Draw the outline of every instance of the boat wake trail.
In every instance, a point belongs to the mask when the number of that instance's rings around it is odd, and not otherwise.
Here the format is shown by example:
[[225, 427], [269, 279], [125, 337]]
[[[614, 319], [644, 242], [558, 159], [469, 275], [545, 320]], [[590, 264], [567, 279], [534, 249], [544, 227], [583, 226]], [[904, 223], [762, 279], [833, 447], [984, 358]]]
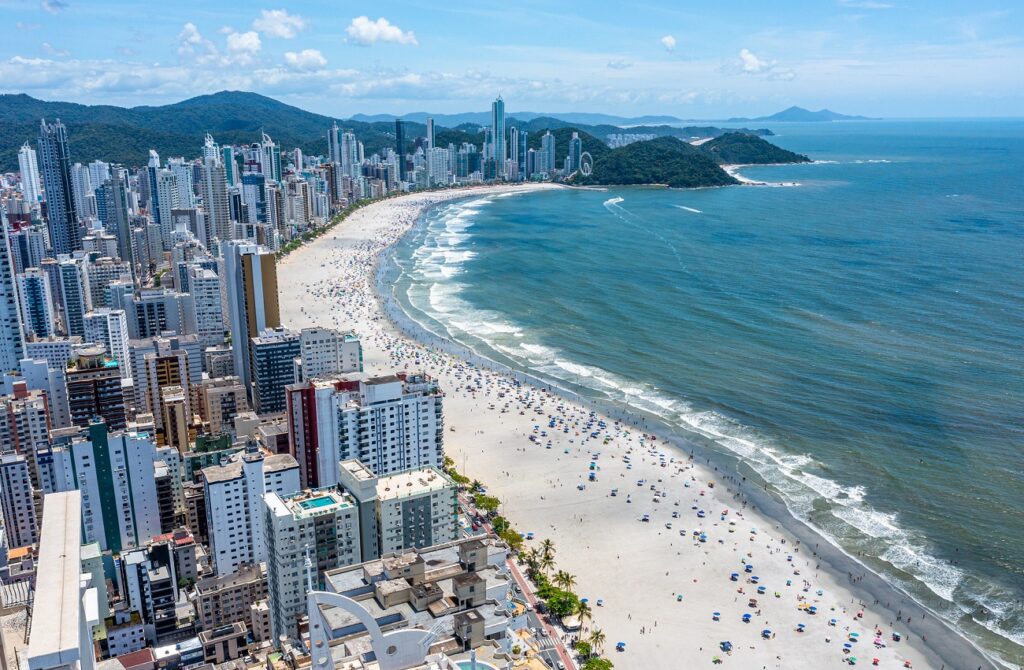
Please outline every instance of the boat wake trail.
[[702, 210], [686, 206], [680, 205], [674, 205], [674, 207], [690, 212], [699, 214], [703, 213]]

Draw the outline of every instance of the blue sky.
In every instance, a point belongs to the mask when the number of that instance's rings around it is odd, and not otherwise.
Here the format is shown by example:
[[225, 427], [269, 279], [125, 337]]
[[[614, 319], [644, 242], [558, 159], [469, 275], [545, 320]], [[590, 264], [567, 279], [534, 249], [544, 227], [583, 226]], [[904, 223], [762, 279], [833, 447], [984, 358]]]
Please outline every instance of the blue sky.
[[224, 89], [256, 91], [314, 111], [341, 117], [356, 113], [453, 112], [483, 110], [497, 93], [503, 93], [510, 111], [597, 111], [624, 115], [662, 113], [693, 119], [767, 114], [792, 104], [874, 116], [1024, 116], [1024, 6], [1021, 2], [862, 0], [823, 0], [819, 2], [567, 1], [557, 2], [347, 2], [342, 0], [276, 3], [175, 0], [142, 3], [101, 0], [0, 0], [5, 29], [0, 46], [0, 91], [93, 104], [161, 104]]

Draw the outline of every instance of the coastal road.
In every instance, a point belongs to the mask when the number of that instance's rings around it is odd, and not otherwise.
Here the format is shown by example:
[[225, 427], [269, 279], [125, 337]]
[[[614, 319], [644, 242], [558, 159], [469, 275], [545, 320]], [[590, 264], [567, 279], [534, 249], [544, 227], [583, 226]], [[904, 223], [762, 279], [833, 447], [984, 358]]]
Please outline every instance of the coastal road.
[[[568, 650], [563, 642], [557, 629], [538, 614], [536, 609], [539, 600], [534, 593], [529, 582], [519, 569], [511, 555], [507, 560], [508, 569], [523, 596], [532, 608], [528, 613], [527, 620], [530, 628], [544, 631], [547, 635], [537, 638], [539, 649], [538, 654], [548, 667], [553, 668], [557, 667], [557, 661], [561, 660], [567, 670], [576, 667]], [[475, 516], [472, 512], [472, 502], [465, 496], [459, 493], [458, 500], [467, 519], [471, 521]], [[493, 529], [489, 523], [484, 521], [482, 529], [493, 537], [495, 535]], [[474, 534], [470, 527], [463, 530], [467, 535]]]

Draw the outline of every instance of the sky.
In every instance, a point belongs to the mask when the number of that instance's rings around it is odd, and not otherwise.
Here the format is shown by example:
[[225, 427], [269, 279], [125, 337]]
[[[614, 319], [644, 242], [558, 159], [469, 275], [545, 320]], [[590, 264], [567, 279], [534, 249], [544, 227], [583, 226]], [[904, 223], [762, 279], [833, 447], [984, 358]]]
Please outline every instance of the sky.
[[693, 120], [769, 114], [791, 105], [884, 117], [1024, 116], [1024, 2], [973, 0], [860, 0], [699, 2], [691, 0], [462, 2], [307, 0], [301, 3], [175, 0], [142, 3], [105, 0], [0, 0], [4, 39], [0, 41], [0, 92], [91, 104], [158, 105], [221, 90], [254, 91], [315, 112], [342, 118], [357, 113], [457, 112], [483, 111], [500, 92], [509, 111], [598, 112], [622, 115], [667, 114]]

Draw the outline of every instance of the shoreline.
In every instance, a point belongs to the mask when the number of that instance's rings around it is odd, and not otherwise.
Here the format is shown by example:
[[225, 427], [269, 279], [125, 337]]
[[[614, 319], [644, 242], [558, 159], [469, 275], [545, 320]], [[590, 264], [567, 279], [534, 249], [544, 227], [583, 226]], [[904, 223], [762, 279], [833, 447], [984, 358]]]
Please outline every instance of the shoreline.
[[[854, 558], [828, 541], [820, 542], [825, 538], [812, 528], [792, 515], [779, 498], [755, 486], [738, 486], [739, 482], [738, 477], [744, 477], [742, 463], [718, 453], [714, 453], [707, 449], [680, 436], [671, 434], [667, 440], [662, 436], [672, 431], [668, 425], [653, 431], [644, 424], [643, 433], [659, 433], [659, 442], [671, 444], [679, 452], [674, 452], [672, 464], [676, 464], [676, 459], [691, 454], [704, 461], [699, 468], [687, 461], [685, 472], [681, 467], [673, 468], [678, 470], [672, 477], [681, 474], [689, 474], [694, 481], [698, 481], [695, 477], [700, 474], [699, 480], [712, 479], [720, 480], [725, 475], [729, 480], [719, 482], [723, 485], [712, 495], [717, 498], [723, 493], [730, 494], [742, 495], [751, 507], [746, 513], [761, 523], [761, 527], [770, 527], [772, 536], [781, 533], [779, 540], [790, 539], [789, 547], [794, 547], [793, 542], [798, 542], [804, 547], [810, 547], [812, 542], [817, 545], [813, 560], [824, 568], [814, 577], [820, 582], [824, 580], [827, 584], [830, 594], [833, 590], [844, 592], [854, 600], [859, 599], [869, 602], [876, 598], [883, 602], [897, 603], [897, 607], [908, 607], [908, 613], [914, 613], [913, 626], [900, 621], [896, 626], [902, 631], [909, 630], [913, 635], [908, 646], [905, 642], [898, 645], [901, 658], [913, 659], [914, 667], [933, 667], [937, 669], [945, 663], [952, 663], [951, 668], [996, 667], [977, 650], [971, 642], [952, 629], [934, 615], [922, 619], [920, 608], [909, 596], [903, 593], [896, 587], [869, 571]], [[423, 325], [417, 323], [405, 314], [397, 304], [393, 291], [383, 291], [383, 286], [389, 267], [393, 262], [393, 253], [396, 245], [417, 229], [418, 224], [429, 209], [454, 199], [461, 199], [494, 193], [515, 192], [527, 192], [546, 187], [518, 187], [476, 188], [460, 192], [447, 191], [440, 194], [413, 194], [376, 203], [354, 213], [347, 219], [339, 223], [335, 230], [316, 240], [316, 244], [310, 243], [296, 250], [285, 259], [281, 264], [297, 263], [294, 259], [301, 256], [314, 246], [325, 245], [327, 241], [337, 240], [339, 231], [357, 226], [356, 218], [373, 218], [370, 214], [371, 210], [377, 210], [378, 218], [387, 219], [388, 209], [398, 210], [404, 206], [403, 200], [410, 200], [415, 204], [412, 213], [408, 210], [403, 213], [399, 228], [404, 226], [404, 230], [392, 230], [386, 245], [374, 247], [372, 241], [363, 240], [365, 250], [373, 255], [372, 261], [364, 270], [369, 270], [369, 276], [362, 279], [366, 282], [366, 287], [373, 295], [360, 295], [361, 308], [365, 308], [363, 314], [363, 323], [357, 317], [354, 322], [348, 321], [345, 325], [355, 328], [362, 338], [366, 336], [367, 330], [379, 329], [372, 340], [386, 340], [386, 344], [378, 350], [370, 351], [367, 358], [384, 367], [395, 362], [394, 346], [417, 348], [424, 341], [428, 347], [463, 359], [472, 361], [477, 365], [492, 370], [498, 370], [497, 377], [514, 377], [532, 385], [537, 389], [546, 388], [559, 388], [527, 374], [512, 370], [501, 364], [482, 357], [457, 344], [429, 333]], [[480, 442], [489, 442], [491, 453], [489, 457], [486, 450], [481, 450], [482, 457], [473, 452], [474, 465], [465, 474], [476, 474], [500, 494], [505, 489], [513, 490], [515, 482], [504, 485], [499, 476], [501, 452], [505, 452], [507, 457], [507, 448], [502, 449], [503, 440], [495, 438], [510, 438], [509, 431], [501, 431], [498, 423], [507, 422], [505, 418], [516, 419], [520, 417], [504, 417], [496, 411], [490, 412], [481, 409], [478, 402], [467, 415], [462, 398], [455, 393], [459, 390], [457, 382], [453, 384], [443, 383], [446, 394], [446, 414], [459, 423], [459, 432], [450, 437], [460, 441], [464, 423], [481, 426], [479, 432], [472, 435]], [[630, 653], [623, 655], [613, 655], [613, 659], [619, 667], [646, 667], [642, 664], [633, 665], [634, 660], [639, 661], [634, 653], [636, 646], [647, 646], [647, 641], [642, 637], [638, 639], [619, 632], [622, 622], [616, 621], [610, 608], [595, 610], [595, 618], [609, 633], [609, 639], [630, 639]], [[519, 528], [525, 532], [530, 529], [529, 523], [565, 515], [573, 512], [572, 505], [578, 505], [578, 497], [570, 493], [564, 503], [559, 503], [557, 508], [545, 509], [543, 514], [532, 514], [530, 509], [516, 509], [510, 499], [507, 505], [513, 509], [507, 509], [503, 512]], [[558, 389], [555, 393], [569, 403], [576, 404], [582, 407], [584, 411], [594, 408], [607, 417], [618, 416], [635, 420], [640, 417], [644, 421], [651, 421], [653, 417], [644, 418], [644, 414], [634, 408], [619, 408], [584, 397], [568, 389]], [[715, 638], [732, 639], [723, 636], [728, 628], [733, 639], [739, 639], [742, 634], [735, 630], [735, 623], [731, 626], [715, 624], [712, 631], [697, 630], [697, 638], [688, 640], [695, 644], [707, 644], [713, 646], [718, 643]], [[615, 523], [617, 532], [627, 535], [634, 535], [638, 524], [623, 525], [619, 530], [618, 525], [628, 520], [620, 511], [620, 506], [613, 510], [609, 507], [609, 513], [618, 517], [611, 521], [601, 519], [607, 523]], [[525, 463], [522, 456], [513, 456], [512, 461], [521, 461], [513, 466], [525, 468], [542, 462], [546, 457], [549, 462], [553, 452], [542, 450], [536, 453], [535, 448], [522, 451], [537, 454], [527, 460], [536, 463]], [[702, 582], [713, 573], [717, 573], [726, 568], [719, 566], [719, 570], [693, 566], [686, 576], [699, 578], [693, 582]], [[648, 660], [654, 662], [671, 654], [677, 654], [685, 651], [666, 643], [664, 648], [656, 644], [654, 658]], [[576, 565], [580, 557], [570, 554], [569, 562], [565, 566], [568, 570], [581, 572], [581, 585], [585, 588], [593, 586], [586, 581], [586, 576], [582, 572], [586, 566]], [[816, 648], [815, 644], [805, 645], [803, 641], [811, 639], [807, 637], [797, 637], [791, 648], [799, 648], [801, 654], [809, 653], [813, 657], [819, 654], [822, 650], [804, 650], [805, 646]], [[883, 622], [879, 625], [885, 626], [884, 622], [891, 619], [877, 606], [869, 606], [871, 620]], [[551, 536], [557, 545], [569, 542], [572, 547], [571, 531], [561, 532], [556, 530]], [[457, 462], [459, 455], [465, 460], [470, 456], [468, 447], [455, 446], [450, 452]], [[779, 566], [774, 567], [774, 578], [781, 581], [793, 564], [788, 565], [784, 562]], [[621, 458], [623, 454], [614, 454], [614, 447], [603, 446], [591, 447], [595, 450], [600, 450], [603, 458], [611, 451], [611, 459]], [[893, 647], [887, 647], [880, 650], [863, 649], [863, 654], [869, 656], [875, 655], [886, 656]], [[793, 620], [793, 612], [773, 612], [771, 614], [773, 620]], [[859, 579], [855, 587], [847, 583], [841, 578], [844, 572], [857, 575]], [[758, 657], [758, 661], [773, 662], [773, 667], [791, 667], [784, 665], [774, 665], [774, 660], [763, 653], [756, 653], [750, 655]], [[294, 283], [301, 285], [301, 279], [295, 276], [294, 280], [282, 281], [282, 294]], [[380, 343], [364, 340], [364, 347], [369, 350], [378, 348]], [[840, 660], [834, 639], [831, 643], [825, 643], [831, 651], [836, 652], [835, 660]], [[630, 453], [635, 453], [639, 449], [644, 452], [650, 444], [643, 446], [632, 444]], [[732, 506], [736, 504], [736, 497], [731, 500], [727, 498], [719, 501], [725, 506]], [[776, 628], [780, 636], [792, 637], [792, 633], [784, 628]], [[656, 558], [665, 560], [667, 551], [654, 547], [655, 553], [661, 552]], [[595, 556], [600, 562], [601, 554], [608, 554], [613, 550], [610, 546], [603, 552], [597, 551]], [[673, 606], [666, 606], [661, 609], [672, 619]], [[731, 591], [730, 586], [722, 585], [720, 589], [716, 589], [714, 593]], [[610, 501], [614, 504], [614, 500], [606, 495], [600, 502], [604, 506]], [[701, 649], [701, 658], [709, 657], [715, 650], [705, 651]], [[928, 645], [922, 645], [920, 640], [923, 635], [928, 637]], [[469, 375], [465, 368], [461, 368], [457, 378], [461, 379], [463, 373]], [[539, 418], [525, 417], [525, 422], [540, 421]], [[521, 441], [525, 443], [525, 435], [511, 435]], [[585, 514], [581, 514], [579, 526], [586, 526], [584, 519]], [[648, 536], [636, 541], [651, 544]], [[366, 298], [375, 301], [376, 305], [365, 305]], [[628, 478], [623, 471], [619, 476], [625, 478], [624, 485], [629, 483]], [[689, 520], [680, 518], [679, 523], [685, 527]], [[758, 556], [758, 562], [769, 560], [767, 556]], [[898, 667], [888, 660], [883, 665], [890, 667]], [[478, 460], [485, 461], [484, 467], [475, 466]], [[400, 345], [396, 345], [395, 340], [403, 340], [407, 338], [412, 341], [403, 341]], [[595, 552], [589, 545], [581, 551]], [[285, 319], [291, 325], [297, 325], [294, 319]], [[701, 545], [706, 555], [710, 545]], [[665, 475], [664, 471], [654, 470], [655, 475]], [[614, 550], [625, 551], [624, 547], [616, 545]], [[476, 435], [491, 435], [491, 440], [486, 437], [476, 438]], [[321, 321], [315, 322], [321, 325], [336, 325]], [[763, 570], [759, 567], [761, 574], [772, 574], [767, 570]], [[639, 453], [632, 458], [643, 458], [645, 454]], [[565, 446], [565, 454], [570, 454], [570, 446]], [[355, 317], [354, 310], [348, 312], [350, 318]], [[737, 472], [737, 477], [723, 474]], [[603, 460], [601, 465], [606, 466], [612, 465]], [[790, 645], [786, 645], [785, 650], [788, 656]], [[706, 502], [714, 508], [718, 503]], [[714, 606], [708, 602], [704, 607], [709, 608]], [[821, 571], [826, 573], [824, 579], [820, 576]], [[680, 460], [677, 466], [682, 466], [685, 462]], [[632, 493], [638, 493], [640, 489], [632, 489]], [[305, 315], [306, 311], [304, 307], [299, 310]], [[750, 654], [748, 650], [744, 649], [741, 653]], [[416, 357], [428, 355], [420, 352]], [[642, 503], [635, 509], [639, 513]], [[625, 603], [619, 603], [617, 607], [622, 608]], [[473, 370], [478, 375], [480, 367]], [[668, 512], [664, 507], [658, 512]], [[870, 664], [869, 659], [865, 657], [864, 662]], [[723, 536], [731, 541], [736, 538]], [[833, 635], [840, 632], [833, 628]], [[638, 472], [642, 464], [637, 462]], [[720, 545], [725, 546], [723, 540], [719, 540]], [[572, 459], [562, 459], [559, 454], [558, 461]], [[709, 582], [719, 577], [710, 577]], [[399, 337], [395, 338], [395, 333], [401, 333]], [[683, 517], [689, 517], [687, 513], [683, 512]], [[557, 188], [552, 185], [545, 188]], [[405, 360], [408, 368], [408, 356]], [[450, 414], [448, 405], [452, 405]], [[806, 554], [799, 558], [808, 558]], [[611, 566], [605, 565], [605, 571]], [[767, 642], [759, 646], [768, 646]], [[468, 397], [466, 402], [473, 402]], [[657, 524], [650, 524], [651, 529]], [[581, 444], [572, 449], [577, 450]], [[864, 638], [869, 637], [865, 631]], [[607, 579], [607, 571], [603, 576]], [[740, 623], [740, 631], [744, 630]], [[310, 264], [314, 269], [316, 264]], [[680, 511], [686, 508], [680, 506]], [[692, 637], [692, 631], [687, 637]], [[453, 364], [449, 363], [450, 370]], [[662, 445], [658, 444], [655, 449]], [[626, 488], [627, 493], [631, 490]]]
[[760, 181], [748, 178], [741, 174], [739, 170], [746, 167], [766, 167], [784, 165], [792, 165], [789, 163], [776, 163], [772, 164], [727, 164], [721, 165], [722, 169], [733, 178], [740, 182], [740, 185], [752, 186], [775, 187], [794, 187], [802, 185], [798, 182], [772, 182]]

